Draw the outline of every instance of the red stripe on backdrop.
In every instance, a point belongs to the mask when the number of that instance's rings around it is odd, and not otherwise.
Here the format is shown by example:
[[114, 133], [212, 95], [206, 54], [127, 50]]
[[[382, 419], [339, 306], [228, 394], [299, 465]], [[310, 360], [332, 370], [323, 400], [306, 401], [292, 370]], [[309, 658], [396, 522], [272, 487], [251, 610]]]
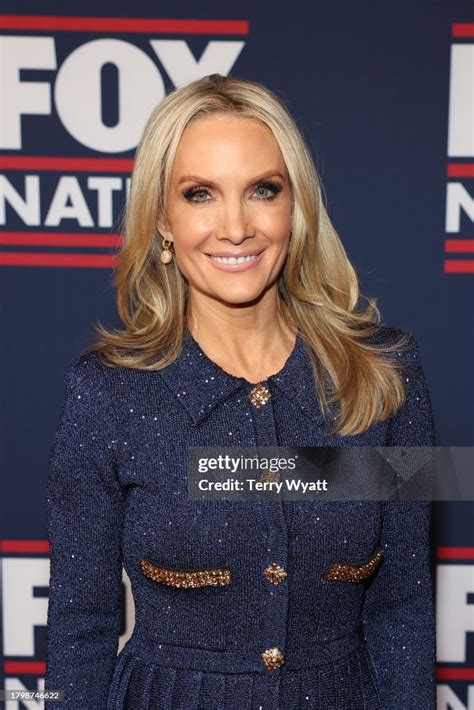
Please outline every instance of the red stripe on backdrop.
[[173, 34], [210, 34], [233, 35], [247, 35], [249, 31], [249, 23], [245, 20], [221, 20], [134, 18], [57, 16], [13, 15], [0, 15], [0, 29], [72, 31], [107, 32]]
[[469, 547], [451, 546], [438, 546], [436, 552], [437, 550], [437, 557], [440, 559], [460, 559], [465, 560], [474, 559], [474, 547], [470, 546]]
[[474, 37], [474, 23], [453, 23], [452, 28], [452, 36], [460, 38], [463, 37]]
[[25, 674], [32, 675], [44, 675], [46, 672], [46, 662], [22, 661], [4, 661], [3, 667], [4, 669], [4, 674], [9, 676], [14, 675], [21, 675]]
[[49, 542], [46, 540], [28, 540], [8, 539], [0, 540], [0, 552], [9, 553], [21, 552], [24, 553], [49, 553]]
[[470, 668], [454, 667], [445, 668], [441, 667], [436, 669], [436, 681], [467, 681], [474, 680], [474, 668]]
[[449, 178], [462, 177], [469, 178], [474, 176], [474, 163], [452, 163], [447, 165], [447, 175]]
[[122, 236], [118, 234], [73, 233], [24, 232], [0, 232], [0, 245], [22, 245], [45, 246], [94, 247], [120, 247], [122, 244]]
[[469, 253], [474, 252], [474, 239], [445, 239], [445, 252]]
[[7, 170], [27, 170], [50, 171], [99, 172], [128, 173], [132, 171], [133, 167], [133, 159], [107, 158], [86, 158], [70, 157], [48, 156], [0, 156], [0, 169]]
[[474, 260], [444, 260], [444, 273], [458, 274], [465, 273], [467, 274], [474, 273]]
[[76, 254], [64, 253], [39, 253], [17, 252], [0, 252], [0, 266], [22, 266], [45, 267], [65, 267], [88, 268], [111, 268], [116, 265], [118, 256], [114, 255]]

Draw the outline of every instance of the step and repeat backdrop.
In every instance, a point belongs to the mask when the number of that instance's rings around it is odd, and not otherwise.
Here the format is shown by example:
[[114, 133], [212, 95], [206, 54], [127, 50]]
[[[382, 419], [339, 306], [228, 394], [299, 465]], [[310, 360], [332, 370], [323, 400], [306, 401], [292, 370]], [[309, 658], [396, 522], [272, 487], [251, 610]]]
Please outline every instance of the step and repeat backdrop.
[[[0, 19], [0, 233], [1, 384], [0, 607], [0, 688], [42, 690], [44, 681], [49, 562], [46, 529], [46, 484], [49, 452], [63, 402], [65, 366], [94, 338], [93, 324], [118, 325], [112, 276], [116, 251], [121, 246], [120, 220], [126, 201], [134, 150], [149, 113], [171, 88], [214, 72], [252, 78], [270, 87], [286, 101], [310, 145], [325, 191], [329, 213], [359, 274], [363, 292], [377, 298], [385, 323], [411, 331], [419, 342], [432, 397], [439, 447], [474, 445], [472, 307], [474, 263], [474, 14], [470, 2], [371, 3], [347, 0], [257, 3], [190, 2], [149, 4], [146, 0], [72, 3], [3, 1]], [[474, 709], [474, 502], [437, 502], [433, 504], [432, 555], [438, 626], [438, 709], [444, 710]], [[128, 580], [124, 572], [121, 648], [134, 627], [134, 609]], [[8, 701], [7, 709], [43, 707], [41, 701]]]

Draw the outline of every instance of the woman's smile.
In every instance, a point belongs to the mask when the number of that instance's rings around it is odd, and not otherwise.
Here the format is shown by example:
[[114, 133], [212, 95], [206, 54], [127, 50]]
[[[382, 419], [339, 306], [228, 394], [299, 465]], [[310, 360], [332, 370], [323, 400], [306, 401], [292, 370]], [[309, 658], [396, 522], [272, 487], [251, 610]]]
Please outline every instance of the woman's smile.
[[259, 263], [265, 250], [261, 250], [260, 252], [249, 252], [238, 255], [237, 254], [233, 255], [229, 252], [228, 254], [206, 254], [211, 264], [221, 270], [233, 272], [239, 272], [247, 270]]

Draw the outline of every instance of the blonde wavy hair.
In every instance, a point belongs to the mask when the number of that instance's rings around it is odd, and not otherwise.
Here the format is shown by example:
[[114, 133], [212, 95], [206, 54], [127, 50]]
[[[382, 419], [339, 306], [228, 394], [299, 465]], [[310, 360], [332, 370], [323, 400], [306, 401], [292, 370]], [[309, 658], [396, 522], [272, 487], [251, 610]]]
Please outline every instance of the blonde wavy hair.
[[381, 317], [375, 299], [360, 294], [357, 275], [331, 222], [324, 204], [322, 190], [309, 148], [283, 100], [262, 84], [242, 78], [212, 74], [174, 90], [161, 101], [149, 119], [136, 152], [129, 199], [123, 227], [123, 245], [118, 255], [113, 280], [117, 295], [117, 309], [125, 328], [109, 330], [95, 323], [99, 339], [84, 351], [91, 352], [106, 366], [153, 370], [164, 368], [177, 358], [181, 352], [189, 305], [189, 288], [175, 261], [166, 265], [160, 262], [161, 242], [155, 226], [165, 213], [174, 158], [182, 134], [191, 121], [219, 114], [227, 114], [260, 121], [270, 128], [279, 146], [288, 171], [293, 201], [292, 235], [286, 261], [278, 279], [278, 304], [288, 323], [296, 326], [311, 354], [316, 385], [322, 411], [328, 422], [330, 406], [338, 405], [338, 417], [331, 417], [331, 434], [356, 435], [392, 415], [405, 401], [405, 390], [400, 373], [400, 358], [387, 357], [387, 353], [398, 352], [408, 343], [406, 333], [394, 343], [377, 343]]

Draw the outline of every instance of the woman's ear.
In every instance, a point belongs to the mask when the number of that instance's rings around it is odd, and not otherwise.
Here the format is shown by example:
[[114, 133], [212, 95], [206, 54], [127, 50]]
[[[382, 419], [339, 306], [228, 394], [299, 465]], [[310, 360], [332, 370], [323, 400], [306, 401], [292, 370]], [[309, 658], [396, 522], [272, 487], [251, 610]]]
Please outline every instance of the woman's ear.
[[166, 220], [164, 219], [159, 219], [157, 223], [157, 229], [160, 235], [170, 242], [173, 242], [173, 238], [172, 233]]

